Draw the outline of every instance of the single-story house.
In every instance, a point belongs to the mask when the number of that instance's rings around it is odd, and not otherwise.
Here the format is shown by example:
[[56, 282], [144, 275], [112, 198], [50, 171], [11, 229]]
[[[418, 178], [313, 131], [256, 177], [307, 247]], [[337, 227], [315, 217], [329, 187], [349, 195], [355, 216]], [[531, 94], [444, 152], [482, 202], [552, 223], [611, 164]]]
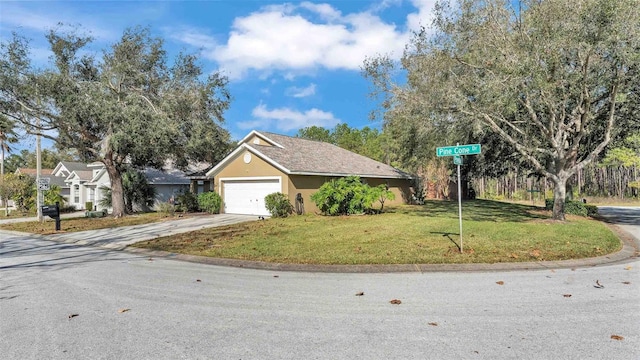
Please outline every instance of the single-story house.
[[386, 184], [395, 195], [395, 201], [388, 200], [384, 205], [407, 203], [412, 198], [412, 176], [391, 166], [327, 143], [254, 130], [241, 140], [238, 147], [205, 174], [212, 180], [212, 189], [222, 196], [223, 203], [221, 211], [227, 213], [262, 215], [269, 215], [264, 203], [265, 196], [271, 193], [278, 192], [286, 194], [294, 206], [302, 206], [307, 213], [320, 211], [310, 198], [325, 182], [342, 177], [356, 175], [371, 186]]

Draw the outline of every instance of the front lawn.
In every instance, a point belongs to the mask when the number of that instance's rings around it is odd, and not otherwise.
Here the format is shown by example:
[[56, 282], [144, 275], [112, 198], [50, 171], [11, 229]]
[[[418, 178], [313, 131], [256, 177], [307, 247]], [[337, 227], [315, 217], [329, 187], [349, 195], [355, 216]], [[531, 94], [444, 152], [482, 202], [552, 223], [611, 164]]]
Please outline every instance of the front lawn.
[[564, 224], [550, 220], [550, 214], [539, 207], [483, 200], [463, 202], [463, 254], [459, 253], [458, 211], [457, 202], [429, 201], [423, 206], [400, 206], [380, 215], [331, 217], [315, 215], [294, 216], [283, 219], [272, 219], [209, 229], [137, 243], [136, 247], [180, 253], [214, 257], [285, 263], [324, 264], [411, 264], [515, 262], [545, 260], [559, 260], [599, 256], [619, 250], [622, 243], [605, 225], [595, 220], [571, 216]]
[[[72, 232], [129, 226], [144, 224], [162, 221], [169, 219], [176, 219], [159, 213], [143, 213], [139, 214], [131, 215], [119, 218], [108, 217], [100, 218], [88, 218], [84, 217], [70, 218], [61, 218], [61, 232]], [[55, 221], [45, 216], [46, 221], [42, 223], [35, 221], [14, 223], [0, 224], [0, 229], [40, 234], [55, 234]]]

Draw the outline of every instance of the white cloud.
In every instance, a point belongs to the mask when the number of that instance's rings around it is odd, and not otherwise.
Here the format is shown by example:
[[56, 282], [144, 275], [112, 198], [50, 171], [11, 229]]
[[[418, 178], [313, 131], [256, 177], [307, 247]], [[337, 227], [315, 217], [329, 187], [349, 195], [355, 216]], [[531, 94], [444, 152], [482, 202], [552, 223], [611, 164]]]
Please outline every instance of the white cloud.
[[260, 104], [252, 110], [252, 115], [257, 119], [255, 120], [238, 123], [238, 126], [243, 129], [265, 129], [274, 128], [278, 130], [286, 132], [310, 126], [333, 127], [341, 122], [331, 112], [327, 112], [314, 108], [303, 112], [285, 107], [269, 110], [264, 104]]
[[301, 98], [311, 96], [315, 94], [316, 92], [316, 84], [312, 83], [308, 86], [303, 88], [295, 87], [289, 87], [285, 92], [286, 96], [291, 96], [295, 98]]
[[411, 0], [412, 4], [418, 9], [418, 13], [412, 13], [407, 16], [407, 28], [412, 31], [418, 31], [422, 26], [426, 27], [430, 26], [433, 20], [433, 10], [437, 0]]
[[[358, 70], [367, 56], [392, 53], [399, 57], [408, 38], [406, 33], [397, 28], [395, 24], [386, 23], [379, 17], [369, 12], [352, 13], [344, 15], [329, 4], [316, 4], [305, 2], [299, 5], [267, 6], [246, 16], [235, 18], [227, 42], [219, 45], [210, 51], [205, 52], [205, 56], [217, 62], [231, 78], [241, 78], [250, 70], [270, 74], [276, 71], [302, 73], [308, 73], [318, 68]], [[315, 14], [320, 20], [312, 20], [308, 12]]]
[[308, 2], [301, 2], [300, 7], [316, 13], [326, 20], [335, 20], [340, 18], [341, 12], [335, 9], [331, 5], [324, 3], [326, 4], [319, 4]]

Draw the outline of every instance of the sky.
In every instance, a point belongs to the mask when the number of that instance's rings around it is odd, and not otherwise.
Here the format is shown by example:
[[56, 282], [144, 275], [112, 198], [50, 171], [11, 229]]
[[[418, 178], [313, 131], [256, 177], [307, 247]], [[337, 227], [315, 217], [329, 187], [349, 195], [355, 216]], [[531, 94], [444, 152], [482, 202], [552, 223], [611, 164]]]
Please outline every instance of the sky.
[[[230, 109], [225, 113], [225, 127], [237, 141], [254, 129], [294, 136], [299, 129], [313, 125], [330, 128], [342, 122], [356, 128], [381, 126], [368, 118], [368, 113], [377, 106], [368, 96], [372, 85], [360, 74], [364, 59], [383, 54], [399, 59], [414, 30], [430, 24], [434, 0], [358, 0], [290, 2], [263, 0], [141, 1], [0, 1], [0, 37], [4, 42], [15, 32], [31, 40], [33, 63], [46, 66], [51, 55], [44, 34], [61, 23], [67, 26], [78, 26], [95, 39], [89, 50], [98, 55], [120, 39], [125, 29], [138, 26], [148, 27], [153, 36], [163, 38], [170, 59], [181, 51], [198, 55], [205, 72], [220, 71], [229, 78], [229, 89], [233, 98]], [[34, 139], [23, 139], [18, 148], [31, 148]]]

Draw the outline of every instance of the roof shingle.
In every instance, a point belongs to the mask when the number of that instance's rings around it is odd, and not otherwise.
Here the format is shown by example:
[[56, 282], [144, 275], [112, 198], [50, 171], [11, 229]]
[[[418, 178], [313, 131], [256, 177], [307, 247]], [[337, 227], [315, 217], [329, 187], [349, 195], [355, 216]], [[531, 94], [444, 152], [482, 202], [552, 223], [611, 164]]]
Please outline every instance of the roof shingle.
[[409, 174], [385, 164], [328, 143], [287, 136], [266, 132], [257, 132], [260, 134], [282, 146], [282, 147], [251, 144], [246, 144], [269, 158], [285, 168], [292, 174], [303, 174], [336, 175], [341, 176], [356, 175], [364, 177], [411, 178]]

